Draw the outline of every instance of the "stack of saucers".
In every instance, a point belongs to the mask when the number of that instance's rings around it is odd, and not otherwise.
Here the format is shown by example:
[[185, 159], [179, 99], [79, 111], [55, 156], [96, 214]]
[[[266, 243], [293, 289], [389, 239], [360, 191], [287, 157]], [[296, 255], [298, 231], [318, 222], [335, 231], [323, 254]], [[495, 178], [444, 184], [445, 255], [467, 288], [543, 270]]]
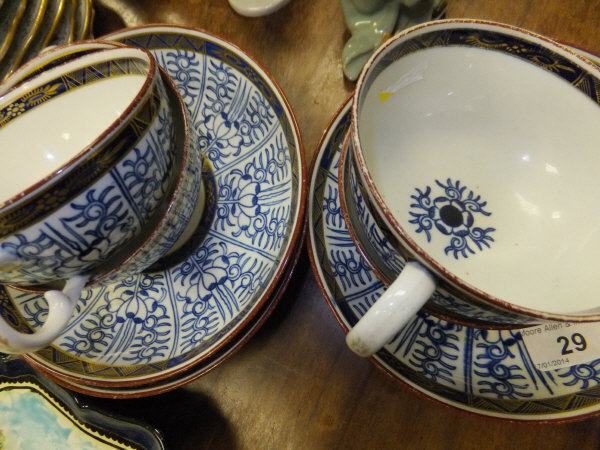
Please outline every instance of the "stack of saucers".
[[[217, 37], [195, 29], [172, 26], [148, 26], [120, 31], [100, 40], [75, 44], [82, 48], [113, 45], [119, 48], [139, 48], [150, 53], [176, 91], [186, 115], [180, 120], [188, 124], [189, 153], [202, 159], [202, 182], [205, 192], [202, 216], [182, 245], [170, 251], [149, 268], [128, 274], [117, 271], [116, 275], [87, 284], [77, 301], [75, 311], [65, 328], [50, 345], [24, 354], [24, 358], [37, 370], [66, 387], [92, 395], [115, 398], [147, 396], [166, 391], [190, 382], [218, 365], [242, 346], [271, 313], [287, 284], [298, 256], [302, 239], [306, 185], [303, 149], [295, 118], [280, 88], [257, 62], [237, 47]], [[41, 330], [48, 310], [47, 296], [34, 289], [5, 285], [0, 286], [4, 317], [22, 329]], [[25, 77], [36, 76], [36, 62], [22, 69]], [[93, 48], [92, 54], [109, 50]]]
[[[324, 135], [313, 160], [308, 203], [308, 247], [313, 269], [330, 309], [349, 337], [373, 310], [384, 323], [404, 314], [406, 295], [388, 296], [395, 277], [412, 263], [431, 271], [431, 260], [426, 251], [430, 239], [459, 264], [457, 245], [468, 239], [468, 255], [479, 267], [485, 263], [476, 257], [487, 250], [497, 266], [488, 270], [491, 279], [506, 256], [520, 251], [504, 220], [520, 217], [517, 235], [524, 235], [529, 221], [492, 195], [486, 198], [479, 192], [508, 192], [537, 223], [532, 228], [550, 250], [560, 250], [560, 259], [536, 258], [533, 239], [523, 243], [527, 256], [508, 258], [507, 262], [527, 274], [531, 267], [564, 267], [571, 240], [584, 235], [585, 245], [572, 245], [578, 251], [596, 245], [597, 217], [579, 215], [582, 197], [570, 196], [567, 203], [577, 205], [575, 213], [565, 208], [552, 208], [558, 189], [552, 192], [551, 199], [522, 195], [531, 179], [518, 180], [520, 171], [541, 163], [543, 175], [563, 184], [573, 159], [580, 158], [566, 191], [581, 182], [586, 193], [592, 183], [578, 181], [586, 176], [595, 180], [595, 171], [584, 171], [584, 166], [596, 167], [595, 152], [585, 152], [598, 138], [589, 138], [585, 125], [576, 133], [568, 120], [550, 127], [542, 114], [534, 114], [539, 100], [556, 94], [553, 88], [527, 102], [528, 120], [516, 120], [517, 101], [509, 101], [511, 108], [485, 122], [498, 129], [479, 134], [485, 113], [516, 92], [524, 99], [544, 82], [527, 84], [519, 78], [519, 70], [530, 70], [567, 91], [549, 112], [567, 108], [565, 98], [571, 96], [585, 106], [588, 123], [596, 124], [600, 113], [600, 57], [569, 48], [546, 37], [507, 25], [467, 19], [456, 19], [419, 25], [394, 37], [367, 64], [354, 95], [341, 106]], [[437, 284], [425, 303], [394, 328], [391, 336], [384, 333], [385, 323], [363, 332], [367, 338], [384, 336], [383, 345], [373, 348], [359, 340], [347, 339], [349, 348], [370, 360], [399, 383], [432, 400], [467, 412], [513, 421], [533, 422], [568, 421], [600, 414], [600, 348], [595, 345], [600, 328], [596, 309], [529, 315], [527, 308], [487, 298], [484, 290], [469, 296], [463, 280], [448, 268], [431, 276]], [[381, 151], [378, 169], [387, 173], [391, 190], [374, 201], [373, 191], [385, 183], [362, 179], [366, 162], [356, 167], [357, 140], [371, 138], [370, 144], [385, 134], [385, 125], [393, 124], [395, 136], [377, 149]], [[583, 146], [570, 145], [566, 162], [545, 153], [552, 146], [536, 146], [541, 134], [531, 131], [542, 123], [548, 133], [586, 135]], [[552, 217], [553, 227], [570, 214], [577, 217], [577, 230], [561, 239], [548, 238], [542, 217]], [[489, 171], [468, 189], [464, 181], [490, 169], [506, 182], [494, 189], [488, 185]], [[408, 117], [426, 124], [415, 147], [403, 139], [416, 128]], [[467, 68], [459, 76], [434, 65], [450, 53], [450, 66]], [[481, 234], [499, 230], [503, 233], [479, 247], [473, 242]], [[562, 298], [565, 310], [582, 301], [574, 291]], [[497, 221], [487, 229], [474, 216], [483, 211]], [[513, 284], [533, 298], [537, 291], [515, 277]], [[378, 132], [363, 128], [358, 121], [375, 117]], [[455, 175], [460, 182], [440, 193], [434, 190]], [[372, 103], [359, 96], [359, 89], [373, 89]], [[423, 165], [399, 157], [408, 154], [422, 156]], [[398, 229], [413, 242], [399, 246]], [[499, 58], [497, 66], [469, 58]], [[470, 146], [470, 137], [485, 136], [478, 146]], [[521, 146], [504, 145], [518, 134]], [[460, 80], [474, 74], [477, 82], [460, 84]], [[439, 182], [422, 186], [433, 172]], [[409, 216], [409, 225], [388, 218]], [[589, 268], [583, 251], [578, 267]], [[489, 86], [485, 95], [474, 95], [480, 86]], [[546, 283], [559, 278], [542, 271]], [[508, 121], [510, 133], [498, 133]], [[417, 246], [414, 229], [423, 234]], [[430, 145], [429, 138], [439, 138], [438, 145]], [[509, 60], [521, 67], [509, 69]], [[459, 157], [464, 148], [471, 157]], [[510, 88], [498, 86], [510, 80]], [[382, 85], [372, 81], [382, 76]], [[464, 144], [459, 152], [453, 144]], [[386, 210], [378, 205], [394, 204]], [[363, 112], [367, 103], [374, 109]], [[544, 183], [536, 178], [536, 188]]]
[[31, 59], [48, 46], [66, 43], [91, 37], [93, 17], [92, 0], [23, 0], [21, 1], [5, 1], [0, 4], [0, 80], [4, 79], [21, 64]]

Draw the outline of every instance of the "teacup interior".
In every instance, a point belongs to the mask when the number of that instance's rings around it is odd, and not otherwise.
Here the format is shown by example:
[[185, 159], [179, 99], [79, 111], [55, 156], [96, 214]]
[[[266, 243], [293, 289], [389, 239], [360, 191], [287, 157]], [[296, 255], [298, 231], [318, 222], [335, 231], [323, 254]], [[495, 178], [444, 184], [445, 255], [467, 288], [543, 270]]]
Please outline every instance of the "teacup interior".
[[0, 117], [10, 114], [16, 116], [0, 129], [0, 149], [2, 149], [2, 164], [3, 174], [0, 178], [0, 203], [8, 200], [49, 175], [55, 173], [104, 133], [111, 124], [121, 117], [127, 108], [139, 93], [147, 77], [140, 74], [128, 74], [122, 76], [110, 77], [87, 84], [51, 98], [44, 90], [44, 86], [31, 90], [29, 98], [37, 98], [32, 101], [13, 100], [7, 103], [0, 103]]
[[563, 78], [564, 67], [555, 66], [550, 56], [547, 68], [516, 57], [506, 50], [499, 51], [476, 47], [457, 46], [428, 48], [409, 53], [366, 79], [359, 107], [358, 131], [364, 160], [376, 189], [403, 231], [439, 267], [468, 284], [490, 295], [523, 307], [559, 314], [600, 310], [599, 279], [596, 268], [600, 252], [600, 185], [597, 174], [600, 164], [600, 105]]

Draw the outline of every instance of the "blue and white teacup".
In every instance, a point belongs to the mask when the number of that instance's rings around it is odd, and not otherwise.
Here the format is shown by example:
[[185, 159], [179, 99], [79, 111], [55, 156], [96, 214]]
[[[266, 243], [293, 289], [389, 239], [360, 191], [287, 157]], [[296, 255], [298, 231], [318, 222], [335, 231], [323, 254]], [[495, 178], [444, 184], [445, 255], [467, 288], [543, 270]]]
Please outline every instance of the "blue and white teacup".
[[[156, 261], [166, 250], [165, 239], [172, 243], [188, 222], [182, 222], [175, 227], [167, 215], [174, 214], [173, 204], [196, 203], [201, 196], [200, 162], [191, 157], [188, 149], [185, 111], [172, 86], [166, 86], [157, 64], [151, 54], [142, 48], [116, 47], [79, 56], [43, 71], [3, 93], [0, 99], [0, 144], [5, 150], [2, 164], [5, 175], [0, 186], [0, 282], [23, 286], [66, 282], [63, 291], [50, 290], [44, 294], [49, 304], [48, 318], [40, 331], [30, 335], [22, 335], [2, 321], [0, 328], [3, 351], [20, 353], [47, 345], [65, 328], [85, 284], [143, 268]], [[183, 195], [192, 186], [182, 177], [190, 171], [198, 174], [192, 196]]]
[[[515, 27], [478, 20], [444, 20], [413, 27], [387, 41], [364, 66], [353, 98], [350, 148], [352, 169], [356, 177], [356, 188], [340, 186], [355, 199], [361, 196], [375, 227], [386, 242], [378, 247], [355, 213], [349, 221], [360, 244], [390, 272], [399, 274], [385, 293], [349, 333], [346, 342], [356, 353], [366, 356], [378, 350], [424, 305], [440, 310], [449, 318], [458, 316], [448, 303], [461, 304], [462, 319], [485, 320], [492, 316], [507, 324], [522, 325], [550, 321], [591, 321], [600, 320], [600, 301], [597, 297], [595, 261], [600, 252], [600, 217], [593, 206], [600, 197], [600, 187], [596, 180], [596, 166], [600, 165], [600, 69], [588, 60], [552, 40]], [[450, 300], [439, 301], [438, 292], [450, 293]]]

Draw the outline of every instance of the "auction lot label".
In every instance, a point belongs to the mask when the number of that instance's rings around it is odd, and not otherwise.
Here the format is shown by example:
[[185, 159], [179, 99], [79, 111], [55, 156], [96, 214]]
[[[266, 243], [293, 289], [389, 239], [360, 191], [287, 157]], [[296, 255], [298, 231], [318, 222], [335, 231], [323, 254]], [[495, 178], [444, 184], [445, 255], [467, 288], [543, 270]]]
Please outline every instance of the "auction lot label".
[[582, 323], [562, 322], [560, 323], [547, 323], [520, 330], [525, 345], [536, 368], [543, 371], [552, 370], [590, 362], [600, 357], [600, 322]]

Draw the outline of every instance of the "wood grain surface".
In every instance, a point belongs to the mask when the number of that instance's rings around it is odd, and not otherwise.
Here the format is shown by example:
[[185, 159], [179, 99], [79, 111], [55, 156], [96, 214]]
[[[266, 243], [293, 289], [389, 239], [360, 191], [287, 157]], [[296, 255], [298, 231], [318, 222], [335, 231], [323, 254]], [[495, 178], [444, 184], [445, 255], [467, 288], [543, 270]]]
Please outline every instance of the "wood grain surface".
[[[330, 311], [318, 287], [304, 248], [291, 283], [276, 309], [260, 330], [243, 348], [214, 370], [188, 385], [158, 396], [129, 400], [110, 400], [81, 396], [84, 402], [112, 412], [140, 419], [161, 430], [169, 449], [555, 449], [600, 449], [600, 418], [561, 424], [524, 424], [483, 418], [443, 406], [414, 392], [390, 379], [370, 362], [354, 355], [345, 346], [343, 332]], [[171, 23], [199, 27], [231, 41], [255, 57], [279, 83], [294, 110], [302, 135], [307, 163], [311, 160], [324, 130], [354, 86], [343, 78], [340, 61], [341, 50], [348, 36], [338, 0], [293, 0], [281, 10], [267, 17], [247, 18], [233, 13], [226, 0], [115, 1], [95, 1], [94, 36], [128, 26], [147, 23]], [[447, 17], [483, 18], [517, 25], [600, 54], [600, 0], [499, 0], [448, 0]]]

